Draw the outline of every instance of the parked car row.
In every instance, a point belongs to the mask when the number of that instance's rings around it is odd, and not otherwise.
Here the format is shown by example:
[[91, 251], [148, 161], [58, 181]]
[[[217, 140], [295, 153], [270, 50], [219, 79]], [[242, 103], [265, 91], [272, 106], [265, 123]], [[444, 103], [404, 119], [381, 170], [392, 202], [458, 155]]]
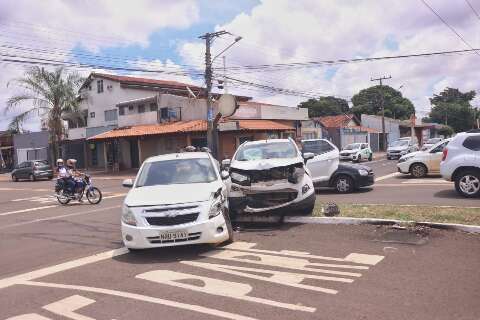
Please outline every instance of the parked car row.
[[456, 191], [461, 195], [465, 197], [476, 197], [480, 196], [480, 130], [473, 130], [472, 131], [461, 133], [452, 138], [438, 141], [428, 149], [416, 152], [406, 154], [401, 156], [397, 164], [398, 171], [405, 174], [410, 174], [416, 178], [422, 178], [429, 174], [441, 174], [444, 179], [454, 182]]
[[123, 186], [131, 188], [125, 199], [122, 211], [122, 238], [126, 247], [133, 249], [200, 243], [217, 243], [233, 240], [232, 219], [257, 215], [282, 216], [288, 214], [310, 215], [314, 208], [316, 195], [314, 189], [324, 187], [334, 187], [340, 192], [350, 192], [360, 187], [374, 184], [374, 175], [372, 170], [366, 166], [339, 164], [339, 150], [327, 140], [319, 139], [302, 141], [300, 148], [292, 139], [273, 139], [242, 143], [231, 159], [225, 159], [221, 165], [207, 152], [188, 152], [164, 155], [149, 158], [143, 163], [135, 180], [128, 179], [123, 182]]
[[26, 161], [21, 163], [17, 165], [11, 173], [12, 181], [16, 182], [20, 180], [27, 180], [34, 181], [40, 179], [45, 179], [52, 180], [54, 175], [52, 166], [45, 160], [33, 160], [31, 161]]

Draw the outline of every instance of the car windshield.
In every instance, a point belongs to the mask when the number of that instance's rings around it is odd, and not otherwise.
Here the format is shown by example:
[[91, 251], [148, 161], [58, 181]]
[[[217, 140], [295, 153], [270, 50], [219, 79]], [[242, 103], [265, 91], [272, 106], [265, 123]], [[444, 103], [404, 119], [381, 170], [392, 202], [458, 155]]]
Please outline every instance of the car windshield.
[[250, 144], [242, 146], [238, 151], [235, 157], [235, 160], [242, 161], [247, 161], [267, 159], [293, 158], [297, 156], [297, 151], [294, 145], [290, 142], [268, 142], [270, 143], [258, 144]]
[[394, 142], [389, 146], [394, 147], [408, 146], [409, 142], [410, 141], [404, 140], [398, 140]]
[[40, 161], [35, 161], [35, 165], [38, 166], [48, 166], [48, 161], [44, 160], [38, 160]]
[[353, 150], [360, 149], [361, 145], [360, 143], [353, 143], [355, 144], [350, 144], [345, 147], [345, 150]]
[[160, 185], [182, 184], [203, 183], [207, 183], [215, 181], [217, 178], [212, 162], [207, 158], [195, 158], [193, 159], [163, 160], [163, 161], [149, 162], [145, 164], [140, 174], [136, 187]]

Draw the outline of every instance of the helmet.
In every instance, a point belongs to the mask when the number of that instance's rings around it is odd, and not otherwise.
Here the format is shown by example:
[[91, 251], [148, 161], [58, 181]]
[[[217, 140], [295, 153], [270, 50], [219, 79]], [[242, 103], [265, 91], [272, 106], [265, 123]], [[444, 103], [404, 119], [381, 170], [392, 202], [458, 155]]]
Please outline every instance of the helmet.
[[75, 165], [77, 161], [78, 160], [72, 159], [68, 159], [66, 162], [67, 166], [73, 166], [71, 167], [75, 166]]
[[64, 160], [60, 158], [56, 160], [56, 162], [57, 166], [62, 165], [64, 164]]

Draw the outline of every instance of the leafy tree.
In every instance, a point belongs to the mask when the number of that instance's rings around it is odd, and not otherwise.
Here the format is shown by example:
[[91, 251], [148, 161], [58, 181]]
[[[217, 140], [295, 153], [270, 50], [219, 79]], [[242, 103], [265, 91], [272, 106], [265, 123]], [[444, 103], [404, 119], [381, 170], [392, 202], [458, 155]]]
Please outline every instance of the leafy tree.
[[407, 98], [403, 97], [401, 92], [389, 86], [378, 85], [363, 89], [352, 97], [352, 102], [353, 104], [352, 111], [356, 116], [360, 118], [362, 114], [381, 115], [381, 102], [383, 98], [383, 101], [386, 117], [404, 120], [409, 118], [416, 111], [411, 101]]
[[23, 89], [23, 93], [18, 94], [8, 99], [6, 106], [5, 113], [12, 112], [14, 109], [27, 103], [31, 104], [26, 110], [15, 116], [11, 122], [9, 127], [13, 129], [20, 129], [22, 124], [33, 116], [37, 116], [46, 117], [48, 127], [50, 134], [50, 141], [53, 159], [58, 158], [59, 152], [59, 142], [61, 141], [64, 131], [62, 115], [66, 113], [79, 113], [79, 101], [77, 98], [78, 89], [84, 80], [76, 73], [68, 73], [62, 68], [58, 68], [53, 71], [49, 71], [39, 67], [32, 67], [26, 71], [23, 78], [15, 79], [11, 82]]
[[444, 127], [438, 130], [438, 132], [439, 134], [445, 136], [443, 137], [448, 137], [452, 136], [455, 132], [452, 127], [448, 126], [444, 126]]
[[455, 132], [462, 132], [471, 129], [474, 125], [476, 116], [473, 108], [470, 103], [474, 98], [476, 94], [476, 92], [472, 90], [465, 93], [460, 92], [458, 89], [446, 87], [439, 95], [435, 94], [430, 100], [432, 107], [429, 117], [433, 122], [442, 123], [451, 126]]
[[331, 96], [324, 97], [320, 97], [317, 99], [310, 99], [299, 104], [299, 107], [308, 108], [309, 117], [318, 117], [325, 116], [338, 115], [349, 112], [349, 107], [348, 102], [344, 99]]

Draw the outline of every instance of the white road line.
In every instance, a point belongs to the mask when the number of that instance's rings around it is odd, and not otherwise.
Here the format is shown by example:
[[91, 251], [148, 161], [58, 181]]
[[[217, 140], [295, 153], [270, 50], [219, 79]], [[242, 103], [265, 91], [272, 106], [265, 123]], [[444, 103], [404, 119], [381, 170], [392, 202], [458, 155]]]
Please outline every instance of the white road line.
[[400, 175], [400, 173], [396, 172], [382, 176], [376, 178], [375, 181], [376, 182], [384, 180]]
[[419, 184], [421, 183], [416, 184], [412, 184], [396, 183], [391, 184], [387, 183], [385, 184], [375, 184], [374, 187], [410, 187], [414, 186], [419, 187], [429, 186], [438, 187], [450, 187], [450, 185], [448, 184], [441, 184], [425, 183]]
[[29, 272], [0, 280], [0, 289], [12, 286], [23, 282], [40, 278], [54, 274], [60, 272], [68, 270], [82, 266], [105, 260], [128, 253], [128, 249], [123, 247], [121, 248], [107, 251], [70, 261], [63, 263]]
[[403, 184], [453, 184], [453, 182], [440, 179], [411, 179], [413, 180], [408, 180], [401, 183]]
[[66, 289], [75, 290], [109, 295], [119, 297], [132, 299], [140, 301], [152, 303], [181, 309], [205, 314], [232, 320], [255, 320], [257, 319], [237, 314], [196, 305], [158, 298], [150, 296], [128, 292], [108, 289], [93, 287], [74, 285], [69, 285], [31, 281], [23, 281], [18, 284], [29, 286], [33, 286]]
[[0, 226], [0, 230], [1, 230], [14, 227], [22, 226], [35, 223], [64, 218], [69, 217], [97, 212], [105, 211], [107, 210], [120, 208], [122, 206], [118, 205], [117, 206], [107, 207], [99, 209], [74, 213], [61, 215], [52, 217], [35, 219], [35, 220], [28, 221], [6, 225]]
[[[40, 210], [42, 210], [57, 207], [61, 207], [61, 205], [57, 204], [56, 205], [52, 205], [39, 207], [23, 209], [14, 211], [0, 213], [0, 216], [5, 216], [19, 213], [32, 212]], [[109, 199], [121, 197], [127, 195], [123, 193], [122, 194], [118, 194], [110, 196], [103, 197], [103, 199]], [[19, 201], [23, 199], [18, 200]]]

